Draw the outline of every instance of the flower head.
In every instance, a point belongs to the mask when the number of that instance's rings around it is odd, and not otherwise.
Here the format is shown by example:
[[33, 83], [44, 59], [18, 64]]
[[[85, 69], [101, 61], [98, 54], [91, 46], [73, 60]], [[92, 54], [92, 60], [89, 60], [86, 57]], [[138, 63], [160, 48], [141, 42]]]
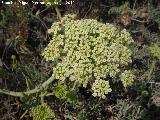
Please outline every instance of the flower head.
[[[48, 45], [44, 50], [43, 54], [42, 54], [47, 61], [57, 61], [58, 58], [64, 62], [62, 63], [58, 63], [56, 67], [53, 69], [53, 73], [57, 79], [62, 80], [66, 80], [68, 77], [71, 81], [75, 81], [80, 84], [78, 85], [82, 84], [85, 88], [90, 80], [97, 79], [98, 81], [104, 78], [108, 76], [116, 78], [119, 73], [124, 66], [128, 65], [131, 61], [131, 51], [129, 48], [129, 46], [133, 41], [129, 33], [125, 30], [120, 31], [115, 27], [111, 24], [107, 23], [106, 24], [98, 22], [97, 20], [90, 19], [86, 19], [76, 20], [76, 15], [66, 15], [58, 22], [54, 23], [48, 31], [53, 37], [53, 38]], [[109, 83], [104, 82], [105, 85]], [[97, 94], [102, 94], [101, 92]], [[107, 93], [109, 92], [105, 92], [105, 94]], [[102, 95], [97, 95], [100, 96]]]

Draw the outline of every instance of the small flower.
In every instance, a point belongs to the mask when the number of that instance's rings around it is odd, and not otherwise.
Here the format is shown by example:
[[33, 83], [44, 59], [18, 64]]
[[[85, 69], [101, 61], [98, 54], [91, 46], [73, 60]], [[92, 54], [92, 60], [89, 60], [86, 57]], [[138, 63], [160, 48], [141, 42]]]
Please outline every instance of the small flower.
[[[126, 30], [119, 31], [115, 26], [109, 23], [104, 24], [92, 19], [86, 19], [76, 20], [76, 15], [67, 15], [62, 17], [61, 21], [53, 23], [52, 27], [48, 31], [52, 36], [53, 38], [43, 52], [42, 55], [47, 61], [56, 62], [59, 60], [63, 61], [62, 63], [58, 63], [54, 69], [53, 73], [58, 80], [64, 81], [70, 79], [70, 81], [76, 82], [86, 87], [88, 83], [90, 83], [91, 78], [96, 78], [95, 82], [92, 87], [93, 89], [93, 95], [105, 98], [105, 94], [108, 94], [111, 90], [108, 81], [101, 80], [102, 78], [109, 77], [116, 78], [120, 74], [122, 70], [122, 66], [128, 65], [131, 61], [131, 51], [128, 46], [133, 42], [133, 40], [130, 35]], [[128, 82], [126, 77], [123, 73], [121, 77], [123, 82], [124, 86], [130, 85], [132, 81], [132, 77], [130, 77], [130, 82]]]
[[122, 82], [124, 87], [131, 86], [133, 84], [134, 80], [134, 76], [132, 72], [130, 71], [125, 70], [120, 76], [120, 78]]
[[97, 81], [96, 79], [92, 86], [93, 94], [92, 94], [95, 98], [97, 96], [103, 98], [104, 100], [106, 96], [104, 95], [107, 94], [113, 90], [110, 88], [109, 82], [101, 79], [97, 79]]

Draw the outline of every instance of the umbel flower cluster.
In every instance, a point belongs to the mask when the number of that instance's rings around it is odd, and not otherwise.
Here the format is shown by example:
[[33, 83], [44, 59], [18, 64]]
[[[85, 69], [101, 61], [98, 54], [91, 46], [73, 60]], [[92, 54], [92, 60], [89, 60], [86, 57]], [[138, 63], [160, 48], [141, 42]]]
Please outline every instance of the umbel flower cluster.
[[152, 53], [154, 57], [159, 59], [160, 61], [160, 47], [156, 44], [155, 44], [151, 46], [150, 45], [149, 49], [151, 53]]
[[32, 108], [33, 118], [33, 120], [45, 120], [50, 119], [55, 117], [55, 114], [53, 110], [52, 112], [52, 110], [46, 103], [42, 103], [42, 104]]
[[119, 79], [122, 78], [122, 82], [125, 87], [129, 85], [133, 82], [133, 74], [124, 69], [128, 64], [132, 62], [131, 57], [131, 49], [130, 51], [129, 46], [133, 41], [130, 35], [125, 29], [121, 31], [117, 29], [114, 25], [107, 23], [106, 24], [98, 22], [97, 20], [91, 19], [85, 19], [77, 20], [75, 15], [65, 15], [59, 22], [55, 22], [48, 31], [53, 37], [53, 38], [48, 45], [44, 50], [42, 54], [47, 61], [57, 62], [57, 66], [53, 68], [53, 73], [56, 78], [62, 81], [66, 80], [70, 80], [75, 82], [79, 85], [83, 85], [83, 87], [86, 87], [88, 83], [93, 83], [92, 88], [94, 96], [98, 96], [104, 98], [105, 94], [112, 91], [108, 81], [105, 80], [106, 77], [110, 77]]

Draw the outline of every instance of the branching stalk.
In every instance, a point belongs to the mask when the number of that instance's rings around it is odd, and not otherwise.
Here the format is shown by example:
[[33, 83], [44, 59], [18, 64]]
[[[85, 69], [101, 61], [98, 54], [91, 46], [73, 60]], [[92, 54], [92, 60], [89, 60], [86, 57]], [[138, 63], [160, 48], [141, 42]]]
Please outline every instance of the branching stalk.
[[31, 94], [37, 93], [43, 90], [44, 88], [45, 90], [48, 86], [49, 85], [54, 81], [54, 76], [52, 75], [49, 79], [37, 87], [31, 90], [23, 92], [16, 92], [2, 89], [0, 89], [0, 94], [5, 94], [17, 97], [24, 97]]

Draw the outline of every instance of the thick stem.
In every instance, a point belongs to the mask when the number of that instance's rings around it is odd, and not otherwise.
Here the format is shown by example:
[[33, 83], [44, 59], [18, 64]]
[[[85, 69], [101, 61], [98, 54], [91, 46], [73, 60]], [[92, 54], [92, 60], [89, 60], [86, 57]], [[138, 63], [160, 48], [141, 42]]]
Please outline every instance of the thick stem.
[[59, 19], [61, 20], [62, 17], [58, 7], [57, 5], [53, 6], [55, 7], [56, 12]]
[[17, 97], [26, 97], [24, 96], [28, 95], [40, 92], [42, 90], [48, 87], [48, 85], [52, 83], [54, 80], [54, 76], [52, 75], [49, 79], [40, 85], [38, 85], [40, 86], [33, 89], [25, 92], [16, 92], [2, 89], [0, 89], [0, 94], [3, 93], [1, 94], [5, 94]]
[[72, 92], [74, 90], [77, 84], [77, 81], [75, 81], [73, 86], [71, 90]]

